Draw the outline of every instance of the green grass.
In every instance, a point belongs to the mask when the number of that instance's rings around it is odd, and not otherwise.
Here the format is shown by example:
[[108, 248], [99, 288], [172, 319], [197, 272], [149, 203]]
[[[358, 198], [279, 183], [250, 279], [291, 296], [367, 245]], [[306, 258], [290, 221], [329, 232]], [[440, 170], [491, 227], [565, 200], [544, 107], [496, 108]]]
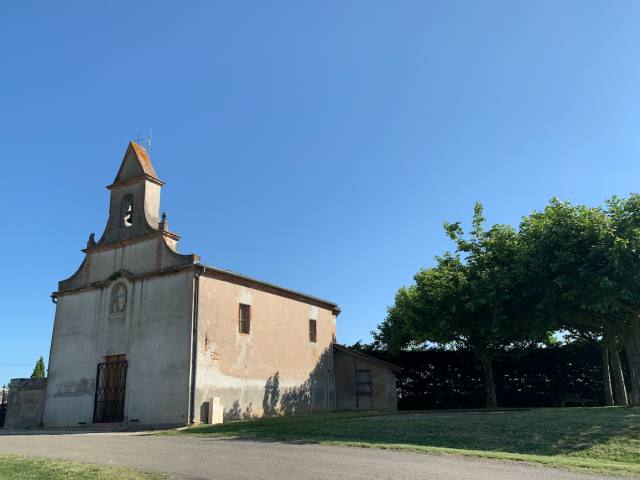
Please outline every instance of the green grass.
[[38, 458], [5, 454], [0, 453], [0, 478], [5, 479], [38, 480], [57, 480], [62, 479], [69, 480], [73, 479], [92, 480], [157, 480], [169, 478], [163, 475], [136, 471], [124, 468], [92, 464], [83, 464], [77, 462], [53, 459]]
[[202, 425], [164, 433], [172, 435], [251, 437], [284, 441], [301, 441], [325, 444], [397, 449], [477, 456], [526, 462], [581, 471], [640, 478], [640, 408], [603, 407], [599, 408], [566, 408], [522, 410], [506, 415], [502, 415], [390, 419], [365, 419], [371, 412], [345, 412], [321, 415], [311, 415], [242, 420], [219, 425]]

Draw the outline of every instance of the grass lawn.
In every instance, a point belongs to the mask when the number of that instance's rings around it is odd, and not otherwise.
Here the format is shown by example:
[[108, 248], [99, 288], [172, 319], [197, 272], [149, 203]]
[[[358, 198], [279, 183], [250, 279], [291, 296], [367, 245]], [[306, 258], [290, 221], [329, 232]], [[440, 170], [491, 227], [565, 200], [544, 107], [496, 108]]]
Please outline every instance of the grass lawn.
[[603, 407], [599, 408], [560, 408], [519, 411], [506, 415], [378, 419], [366, 419], [372, 412], [344, 412], [320, 415], [308, 415], [242, 420], [219, 425], [203, 425], [163, 433], [170, 435], [254, 437], [284, 441], [301, 441], [325, 444], [398, 449], [478, 456], [528, 462], [572, 470], [640, 478], [640, 408]]
[[163, 475], [140, 472], [123, 468], [92, 464], [83, 464], [77, 462], [53, 459], [38, 458], [5, 454], [0, 453], [0, 479], [45, 480], [71, 479], [104, 480], [110, 479], [117, 480], [157, 480], [169, 478]]

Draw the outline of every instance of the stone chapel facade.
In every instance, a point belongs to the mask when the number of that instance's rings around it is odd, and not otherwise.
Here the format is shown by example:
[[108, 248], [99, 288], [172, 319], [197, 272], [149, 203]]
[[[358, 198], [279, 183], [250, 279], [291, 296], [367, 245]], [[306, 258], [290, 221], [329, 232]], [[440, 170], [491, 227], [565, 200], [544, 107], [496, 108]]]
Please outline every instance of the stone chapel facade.
[[[175, 426], [208, 421], [208, 401], [219, 397], [226, 420], [288, 414], [320, 413], [353, 408], [396, 409], [395, 373], [401, 369], [335, 344], [338, 304], [199, 262], [199, 256], [178, 254], [179, 236], [169, 230], [165, 215], [159, 216], [161, 182], [158, 178], [144, 148], [131, 141], [110, 191], [109, 217], [103, 235], [96, 241], [92, 233], [84, 251], [85, 259], [74, 275], [60, 282], [52, 297], [56, 307], [42, 422], [46, 427], [138, 425]], [[334, 347], [340, 351], [340, 370], [334, 361]]]

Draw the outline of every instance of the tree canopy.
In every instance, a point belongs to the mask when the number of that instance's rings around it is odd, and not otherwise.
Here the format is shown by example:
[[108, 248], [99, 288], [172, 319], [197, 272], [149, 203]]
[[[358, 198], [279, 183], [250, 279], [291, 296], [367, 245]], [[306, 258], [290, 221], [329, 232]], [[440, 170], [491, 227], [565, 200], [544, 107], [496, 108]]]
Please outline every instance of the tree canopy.
[[585, 325], [594, 330], [619, 330], [622, 334], [629, 361], [632, 387], [634, 392], [633, 405], [640, 405], [640, 235], [640, 197], [633, 193], [629, 199], [622, 199], [615, 196], [606, 202], [606, 207], [587, 207], [553, 199], [543, 212], [534, 212], [522, 221], [519, 234], [525, 262], [522, 271], [531, 290], [536, 292], [539, 299], [538, 310], [552, 314], [559, 318], [564, 325]]
[[470, 238], [466, 239], [460, 224], [444, 224], [446, 233], [457, 245], [456, 254], [446, 253], [441, 257], [436, 257], [437, 267], [420, 270], [414, 277], [414, 284], [397, 292], [394, 305], [389, 308], [387, 317], [379, 326], [379, 332], [373, 332], [377, 342], [392, 351], [429, 342], [448, 347], [468, 347], [474, 351], [484, 370], [486, 387], [486, 406], [497, 407], [491, 363], [496, 357], [502, 355], [522, 355], [541, 342], [549, 341], [549, 333], [554, 327], [544, 322], [550, 317], [536, 316], [533, 298], [522, 295], [520, 289], [520, 264], [516, 259], [519, 253], [518, 236], [511, 226], [495, 225], [485, 232], [483, 227], [482, 206], [478, 202], [475, 207]]
[[41, 378], [45, 378], [46, 374], [45, 373], [45, 367], [42, 355], [39, 360], [37, 362], [35, 366], [32, 374], [30, 378], [33, 379]]
[[431, 342], [446, 347], [464, 346], [473, 349], [483, 366], [487, 385], [487, 405], [496, 406], [495, 395], [492, 391], [491, 361], [497, 356], [506, 354], [521, 355], [534, 346], [551, 341], [551, 335], [562, 328], [600, 340], [606, 335], [613, 343], [621, 335], [627, 352], [635, 405], [640, 404], [640, 196], [633, 194], [627, 200], [613, 196], [603, 207], [588, 207], [552, 199], [543, 211], [524, 216], [518, 229], [498, 224], [485, 231], [481, 203], [475, 205], [472, 228], [467, 239], [459, 223], [444, 223], [446, 233], [456, 244], [456, 251], [436, 258], [436, 267], [421, 270], [414, 276], [414, 285], [400, 288], [386, 318], [373, 333], [378, 344], [391, 351]]

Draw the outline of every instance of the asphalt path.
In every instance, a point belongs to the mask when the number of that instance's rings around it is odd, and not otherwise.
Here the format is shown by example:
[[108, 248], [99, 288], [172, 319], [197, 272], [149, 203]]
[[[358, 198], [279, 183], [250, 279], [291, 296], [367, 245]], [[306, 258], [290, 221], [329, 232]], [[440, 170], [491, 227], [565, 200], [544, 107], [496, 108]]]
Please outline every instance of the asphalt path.
[[341, 480], [381, 479], [486, 480], [514, 480], [543, 478], [547, 480], [581, 479], [590, 480], [615, 478], [572, 473], [563, 470], [483, 459], [475, 459], [455, 456], [348, 447], [337, 447], [298, 443], [273, 442], [244, 439], [220, 439], [203, 437], [163, 436], [146, 433], [102, 432], [42, 432], [27, 434], [0, 434], [0, 452], [63, 459], [125, 467], [142, 471], [161, 472], [180, 479], [257, 479], [276, 480], [299, 479], [324, 480], [337, 478]]

